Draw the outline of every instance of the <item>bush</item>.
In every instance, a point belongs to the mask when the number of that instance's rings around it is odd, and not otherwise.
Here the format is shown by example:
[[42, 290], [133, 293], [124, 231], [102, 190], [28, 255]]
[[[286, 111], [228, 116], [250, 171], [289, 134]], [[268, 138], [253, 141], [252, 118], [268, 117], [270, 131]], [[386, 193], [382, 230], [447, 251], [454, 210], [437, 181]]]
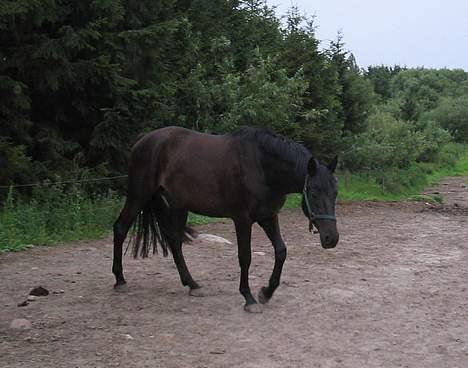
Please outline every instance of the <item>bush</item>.
[[424, 150], [424, 137], [423, 133], [416, 131], [412, 124], [394, 118], [390, 113], [379, 111], [370, 115], [367, 122], [368, 128], [364, 133], [357, 135], [354, 139], [351, 150], [344, 156], [344, 164], [346, 168], [356, 171], [364, 169], [371, 170], [397, 169], [408, 168]]
[[446, 145], [452, 140], [450, 133], [446, 130], [440, 127], [438, 123], [434, 121], [426, 121], [420, 120], [417, 125], [417, 128], [421, 133], [423, 137], [420, 154], [416, 157], [418, 162], [435, 162], [441, 149]]
[[465, 95], [464, 97], [453, 98], [451, 97], [442, 98], [440, 104], [433, 110], [424, 114], [423, 115], [423, 119], [439, 122], [440, 126], [449, 131], [450, 133], [457, 142], [468, 142], [468, 100]]

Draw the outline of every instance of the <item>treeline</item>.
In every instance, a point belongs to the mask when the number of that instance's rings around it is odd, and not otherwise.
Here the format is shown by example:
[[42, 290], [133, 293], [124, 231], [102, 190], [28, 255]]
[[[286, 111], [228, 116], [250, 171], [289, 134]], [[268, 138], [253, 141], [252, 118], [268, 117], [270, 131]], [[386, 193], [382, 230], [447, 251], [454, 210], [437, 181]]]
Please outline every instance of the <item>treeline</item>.
[[406, 170], [415, 162], [450, 161], [447, 143], [468, 141], [468, 73], [462, 70], [434, 70], [376, 66], [361, 70], [346, 47], [340, 34], [326, 49], [321, 48], [315, 33], [313, 18], [305, 18], [297, 8], [292, 8], [283, 22], [263, 0], [5, 0], [0, 3], [0, 186], [52, 180], [114, 175], [126, 172], [126, 160], [129, 149], [140, 134], [162, 126], [177, 125], [208, 132], [222, 133], [243, 125], [266, 127], [303, 143], [321, 158], [327, 159], [337, 153], [341, 156], [342, 169], [358, 172], [364, 170], [378, 173], [384, 170]]

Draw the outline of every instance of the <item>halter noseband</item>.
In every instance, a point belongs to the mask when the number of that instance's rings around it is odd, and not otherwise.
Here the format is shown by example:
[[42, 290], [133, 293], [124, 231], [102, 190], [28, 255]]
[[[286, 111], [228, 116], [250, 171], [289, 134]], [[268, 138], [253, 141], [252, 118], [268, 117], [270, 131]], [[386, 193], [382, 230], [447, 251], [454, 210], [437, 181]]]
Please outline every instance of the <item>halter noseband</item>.
[[[313, 222], [315, 220], [329, 220], [336, 221], [336, 217], [335, 214], [316, 214], [312, 211], [307, 194], [307, 190], [309, 179], [309, 175], [307, 172], [302, 194], [306, 205], [308, 214], [309, 222], [309, 232], [313, 232], [312, 231], [314, 227]], [[319, 231], [314, 231], [315, 234]]]

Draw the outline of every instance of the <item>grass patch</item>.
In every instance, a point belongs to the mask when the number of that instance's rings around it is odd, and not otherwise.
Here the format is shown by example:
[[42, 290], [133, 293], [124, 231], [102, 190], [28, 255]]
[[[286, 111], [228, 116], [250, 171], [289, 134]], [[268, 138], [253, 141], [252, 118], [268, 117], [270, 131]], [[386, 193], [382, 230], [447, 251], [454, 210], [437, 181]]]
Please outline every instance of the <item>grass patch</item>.
[[0, 210], [0, 252], [11, 251], [18, 251], [36, 245], [50, 245], [62, 242], [86, 239], [98, 239], [109, 235], [110, 231], [122, 205], [122, 201], [112, 193], [92, 198], [87, 197], [82, 191], [72, 187], [48, 187], [36, 193], [34, 199], [26, 202], [21, 200], [11, 188], [3, 207]]
[[[77, 187], [69, 186], [46, 186], [36, 189], [32, 200], [22, 200], [14, 190], [10, 189], [4, 204], [0, 209], [0, 252], [19, 251], [37, 245], [53, 245], [59, 243], [79, 240], [104, 238], [112, 234], [112, 227], [123, 205], [123, 199], [110, 192], [105, 195], [91, 197]], [[190, 213], [188, 221], [191, 226], [200, 225], [224, 220]]]
[[224, 218], [215, 218], [201, 215], [193, 213], [189, 213], [188, 224], [194, 226], [207, 224], [217, 222], [221, 222], [225, 220]]
[[283, 208], [290, 209], [295, 208], [299, 208], [301, 205], [301, 198], [302, 198], [301, 194], [293, 193], [295, 194], [292, 194], [288, 195], [287, 199]]
[[351, 200], [355, 201], [364, 200], [397, 200], [401, 197], [399, 194], [395, 193], [386, 192], [384, 188], [376, 182], [376, 179], [370, 175], [360, 175], [358, 174], [340, 173], [337, 175], [338, 179], [338, 200]]
[[[446, 176], [468, 176], [468, 147], [461, 145], [450, 144], [441, 152], [438, 163], [414, 163], [410, 168], [403, 170], [397, 170], [377, 171], [359, 174], [341, 173], [337, 174], [339, 187], [339, 199], [344, 200], [371, 200], [392, 201], [406, 199], [415, 199], [426, 188], [436, 183]], [[437, 201], [440, 199], [434, 198], [429, 200]]]
[[432, 204], [442, 204], [443, 202], [443, 197], [439, 195], [435, 195], [417, 194], [419, 195], [414, 195], [409, 197], [408, 199], [414, 201], [431, 203]]
[[[111, 234], [112, 226], [122, 207], [123, 200], [111, 192], [90, 198], [85, 192], [72, 185], [62, 186], [55, 186], [40, 187], [32, 194], [32, 200], [24, 201], [11, 188], [0, 212], [0, 252], [21, 250], [36, 245], [48, 245], [75, 240], [103, 238]], [[437, 164], [415, 164], [406, 170], [376, 172], [363, 174], [338, 173], [339, 200], [379, 200], [388, 201], [409, 199], [441, 204], [441, 196], [429, 196], [420, 194], [422, 190], [447, 176], [468, 176], [468, 146], [448, 145], [442, 153]], [[191, 213], [189, 214], [189, 225], [199, 225], [225, 220], [218, 218], [212, 218]], [[284, 208], [299, 208], [301, 203], [301, 194], [288, 195]]]

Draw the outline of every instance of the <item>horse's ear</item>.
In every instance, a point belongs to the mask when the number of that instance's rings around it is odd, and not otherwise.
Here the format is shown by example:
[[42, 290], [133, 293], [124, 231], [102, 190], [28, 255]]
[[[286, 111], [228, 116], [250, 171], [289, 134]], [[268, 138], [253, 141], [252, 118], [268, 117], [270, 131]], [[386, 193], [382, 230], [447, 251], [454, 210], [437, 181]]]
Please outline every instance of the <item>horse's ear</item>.
[[335, 156], [331, 163], [327, 166], [331, 173], [334, 173], [336, 169], [337, 166], [338, 156]]
[[317, 159], [313, 157], [312, 156], [309, 160], [308, 165], [308, 173], [310, 176], [314, 176], [319, 166], [319, 163]]

